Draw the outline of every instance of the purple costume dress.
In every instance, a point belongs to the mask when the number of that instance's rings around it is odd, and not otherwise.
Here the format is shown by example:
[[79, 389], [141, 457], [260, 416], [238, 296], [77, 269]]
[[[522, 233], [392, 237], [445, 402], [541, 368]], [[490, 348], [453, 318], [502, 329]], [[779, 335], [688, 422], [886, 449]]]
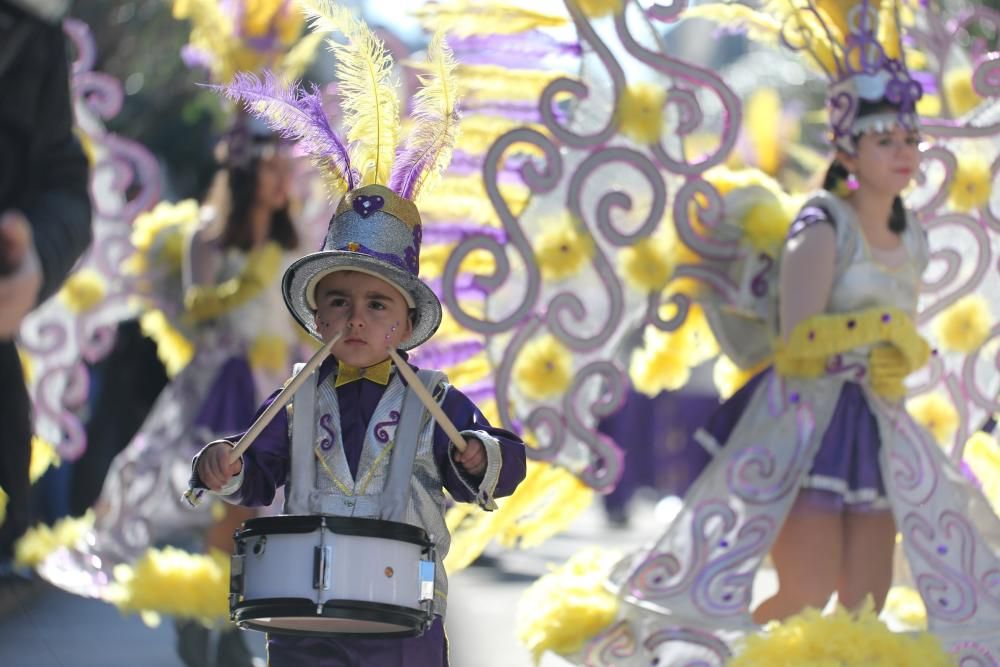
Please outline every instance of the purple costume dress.
[[[448, 665], [448, 646], [442, 617], [443, 601], [435, 596], [435, 621], [422, 636], [406, 639], [317, 638], [275, 634], [268, 634], [268, 657], [270, 667], [302, 666], [331, 667], [440, 667]], [[383, 399], [396, 394], [406, 383], [394, 371], [386, 386], [364, 377], [335, 387], [337, 363], [330, 357], [318, 370], [318, 396], [335, 393], [339, 414], [339, 433], [332, 433], [330, 415], [320, 414], [317, 425], [317, 439], [342, 443], [343, 459], [348, 467], [352, 485], [369, 478], [380, 457], [372, 457], [374, 446], [388, 441], [395, 422], [373, 422], [384, 410]], [[244, 467], [238, 489], [224, 498], [231, 502], [249, 506], [269, 505], [273, 500], [276, 489], [289, 481], [292, 469], [290, 429], [287, 410], [280, 412], [243, 456]], [[514, 434], [491, 426], [471, 401], [454, 387], [449, 387], [439, 404], [460, 431], [477, 431], [497, 439], [502, 463], [491, 495], [499, 497], [511, 494], [525, 475], [525, 454], [523, 442]], [[473, 479], [459, 470], [451, 460], [449, 440], [438, 425], [434, 425], [432, 450], [418, 454], [417, 467], [429, 452], [433, 461], [422, 462], [436, 469], [440, 483], [456, 501], [474, 502], [481, 479]], [[443, 527], [444, 503], [431, 509], [440, 515]], [[274, 400], [275, 394], [261, 408], [261, 412]], [[439, 560], [444, 557], [439, 544]]]
[[[816, 378], [782, 377], [769, 368], [730, 399], [695, 437], [714, 457], [686, 495], [683, 508], [657, 542], [630, 555], [616, 566], [611, 578], [623, 599], [619, 622], [590, 642], [582, 652], [589, 664], [613, 664], [628, 667], [650, 664], [642, 651], [625, 660], [601, 661], [623, 643], [647, 636], [660, 664], [688, 664], [693, 648], [724, 657], [743, 634], [755, 631], [749, 611], [754, 576], [797, 498], [806, 498], [805, 508], [821, 511], [891, 511], [903, 539], [902, 545], [913, 581], [927, 608], [929, 629], [953, 652], [994, 651], [1000, 614], [1000, 521], [979, 489], [975, 488], [921, 426], [908, 414], [902, 402], [886, 400], [871, 389], [867, 348], [856, 348], [828, 361], [826, 375]], [[908, 257], [902, 266], [890, 268], [875, 261], [851, 209], [835, 196], [824, 194], [810, 202], [790, 233], [810, 224], [832, 222], [837, 240], [834, 282], [825, 312], [837, 314], [892, 307], [914, 314], [921, 276], [929, 257], [923, 228], [911, 216], [901, 238]], [[713, 328], [721, 342], [747, 340], [747, 333]], [[668, 641], [683, 636], [688, 644]]]

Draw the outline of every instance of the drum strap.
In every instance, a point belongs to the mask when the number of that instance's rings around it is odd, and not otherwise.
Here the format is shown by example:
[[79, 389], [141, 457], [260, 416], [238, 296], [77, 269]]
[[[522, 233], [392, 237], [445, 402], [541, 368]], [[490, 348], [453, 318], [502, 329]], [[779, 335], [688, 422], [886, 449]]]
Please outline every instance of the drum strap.
[[[415, 392], [408, 390], [404, 397], [399, 424], [397, 428], [393, 452], [390, 459], [388, 475], [381, 497], [380, 519], [405, 522], [410, 499], [412, 474], [423, 423], [423, 417], [426, 411]], [[427, 370], [418, 370], [417, 375], [433, 396], [433, 388], [446, 377], [443, 373]]]
[[[313, 451], [315, 435], [315, 410], [317, 387], [316, 381], [306, 381], [297, 391], [293, 400], [290, 469], [286, 487], [286, 500], [283, 512], [287, 514], [310, 514], [310, 498], [316, 482], [315, 477], [316, 472]], [[296, 364], [293, 369], [296, 375], [303, 368], [305, 364]]]

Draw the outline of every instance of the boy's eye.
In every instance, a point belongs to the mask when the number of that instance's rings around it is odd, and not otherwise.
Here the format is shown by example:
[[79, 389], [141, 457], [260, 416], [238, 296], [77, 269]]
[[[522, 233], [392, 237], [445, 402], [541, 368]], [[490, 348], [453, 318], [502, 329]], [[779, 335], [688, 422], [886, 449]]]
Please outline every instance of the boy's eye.
[[379, 301], [372, 301], [369, 303], [369, 307], [375, 310], [384, 310], [386, 305]]
[[343, 298], [334, 298], [329, 301], [329, 305], [336, 308], [345, 306], [347, 304], [347, 300]]

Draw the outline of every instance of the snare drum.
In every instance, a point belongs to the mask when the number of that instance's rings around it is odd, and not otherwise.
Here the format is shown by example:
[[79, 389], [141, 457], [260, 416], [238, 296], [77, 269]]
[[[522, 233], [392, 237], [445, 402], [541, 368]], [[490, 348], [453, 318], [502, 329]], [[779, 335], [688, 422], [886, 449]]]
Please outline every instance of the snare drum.
[[236, 550], [232, 558], [230, 592], [231, 618], [239, 627], [282, 634], [380, 637], [407, 637], [421, 635], [433, 620], [434, 548], [423, 528], [391, 521], [318, 515], [284, 515], [249, 519], [235, 534]]

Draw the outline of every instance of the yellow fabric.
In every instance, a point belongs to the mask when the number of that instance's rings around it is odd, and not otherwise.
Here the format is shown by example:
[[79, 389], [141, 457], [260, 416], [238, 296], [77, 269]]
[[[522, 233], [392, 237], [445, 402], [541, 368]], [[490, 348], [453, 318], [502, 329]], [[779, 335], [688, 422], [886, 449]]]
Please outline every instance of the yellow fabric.
[[269, 242], [248, 253], [246, 264], [241, 274], [217, 285], [200, 285], [189, 288], [185, 296], [185, 319], [192, 324], [214, 319], [250, 301], [269, 285], [276, 276], [280, 267], [282, 251], [276, 242]]
[[367, 379], [378, 384], [387, 385], [389, 380], [392, 368], [392, 364], [391, 359], [387, 359], [382, 362], [365, 368], [360, 368], [348, 365], [338, 361], [338, 373], [335, 384], [335, 388], [342, 386], [354, 381], [362, 379]]
[[872, 349], [869, 358], [869, 378], [872, 389], [886, 400], [895, 401], [902, 399], [906, 392], [903, 382], [906, 377], [912, 370], [899, 348], [894, 345], [880, 345]]
[[[840, 314], [819, 314], [798, 324], [786, 342], [779, 337], [775, 343], [775, 368], [780, 375], [796, 377], [819, 377], [824, 373], [830, 356], [877, 343], [889, 343], [897, 349], [906, 368], [906, 374], [925, 365], [930, 355], [929, 344], [919, 335], [911, 318], [904, 312], [896, 308], [874, 308], [869, 310]], [[886, 368], [892, 365], [889, 353], [880, 353], [876, 360]]]

